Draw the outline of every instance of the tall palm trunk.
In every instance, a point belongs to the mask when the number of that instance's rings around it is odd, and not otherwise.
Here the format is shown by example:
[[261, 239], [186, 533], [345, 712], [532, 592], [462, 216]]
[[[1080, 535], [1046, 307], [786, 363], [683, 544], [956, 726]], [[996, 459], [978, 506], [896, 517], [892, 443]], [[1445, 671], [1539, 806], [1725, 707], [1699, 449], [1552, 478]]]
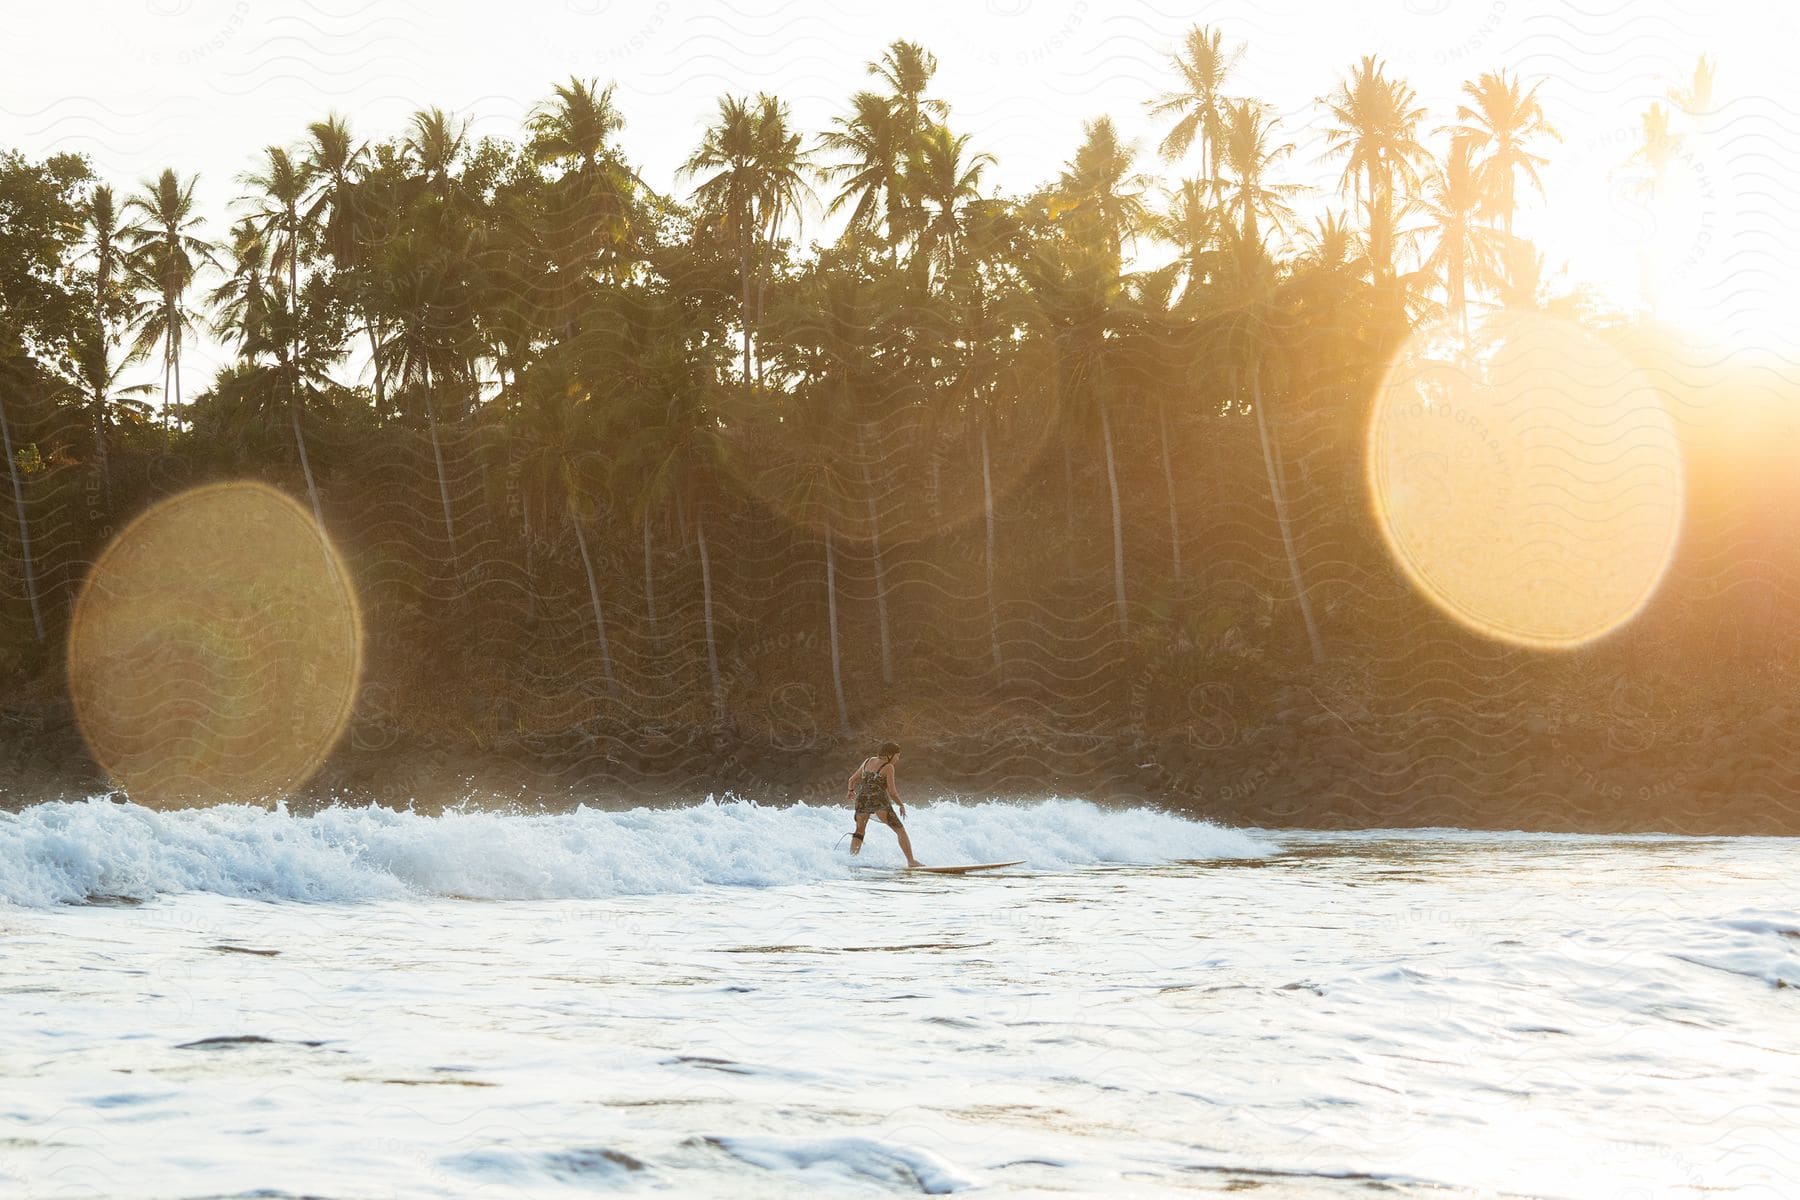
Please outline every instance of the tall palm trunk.
[[375, 322], [371, 318], [365, 327], [371, 348], [371, 363], [373, 374], [373, 382], [377, 403], [377, 425], [381, 424], [386, 415], [385, 381], [380, 359], [380, 344]]
[[833, 681], [841, 731], [849, 733], [846, 699], [842, 680], [835, 583], [835, 566], [834, 535], [830, 515], [826, 514], [824, 537], [826, 557], [826, 585], [828, 605], [828, 621]]
[[652, 636], [657, 635], [657, 618], [653, 571], [651, 519], [649, 506], [645, 505], [642, 515], [643, 557], [646, 604]]
[[996, 528], [988, 433], [988, 421], [984, 412], [980, 422], [980, 445], [982, 457], [982, 473], [986, 535], [985, 542], [985, 573], [994, 668], [997, 673], [1003, 671], [1003, 665], [997, 611], [997, 600], [995, 586]]
[[525, 553], [525, 574], [527, 609], [527, 621], [536, 624], [538, 597], [535, 564], [535, 537], [530, 517], [531, 513], [530, 497], [528, 493], [521, 501], [521, 519]]
[[[759, 329], [764, 315], [768, 279], [759, 267], [757, 274], [756, 323]], [[755, 364], [756, 378], [756, 386], [759, 393], [763, 390], [765, 362], [758, 347]]]
[[696, 505], [694, 523], [702, 572], [703, 594], [703, 618], [712, 695], [716, 721], [723, 725], [726, 713], [721, 684], [715, 634], [710, 563], [701, 507]]
[[1260, 386], [1260, 359], [1255, 359], [1250, 366], [1251, 392], [1265, 469], [1293, 583], [1307, 633], [1314, 663], [1323, 663], [1325, 656], [1321, 639], [1314, 619], [1292, 535], [1284, 492], [1276, 465]]
[[102, 478], [103, 494], [108, 512], [112, 507], [112, 490], [106, 432], [107, 424], [103, 396], [96, 396], [93, 423], [96, 463]]
[[[1450, 267], [1450, 277], [1449, 286], [1453, 296], [1454, 306], [1462, 339], [1466, 344], [1469, 334], [1467, 308], [1466, 257], [1461, 245], [1453, 255]], [[1465, 244], [1467, 235], [1465, 230], [1464, 236]]]
[[301, 409], [297, 397], [290, 400], [290, 417], [299, 459], [303, 472], [315, 521], [323, 538], [324, 526], [319, 498], [303, 434], [300, 415]]
[[1173, 580], [1179, 584], [1182, 578], [1181, 549], [1181, 540], [1167, 424], [1166, 399], [1158, 403], [1158, 414], [1161, 454], [1168, 507], [1171, 538]]
[[[298, 255], [297, 239], [299, 230], [295, 213], [291, 205], [288, 209], [288, 231], [289, 301], [292, 331], [290, 342], [290, 374], [292, 382], [291, 395], [297, 403], [300, 395], [301, 327], [300, 298], [298, 288]], [[179, 398], [179, 369], [177, 365], [177, 394]]]
[[595, 575], [582, 523], [571, 510], [569, 518], [574, 529], [586, 577], [592, 610], [596, 621], [597, 639], [601, 650], [603, 674], [609, 695], [616, 697], [618, 693], [603, 610], [597, 587]]
[[752, 394], [752, 349], [751, 282], [749, 246], [748, 238], [740, 237], [740, 271], [742, 279], [742, 305], [744, 381], [746, 397]]
[[430, 439], [433, 451], [444, 522], [456, 573], [461, 574], [460, 559], [438, 430], [433, 399], [433, 387], [430, 367], [428, 363], [424, 370], [425, 394]]
[[45, 629], [37, 592], [29, 526], [17, 461], [14, 455], [3, 397], [0, 397], [0, 449], [4, 450], [9, 469], [20, 536], [24, 588], [29, 602], [37, 641], [43, 643], [46, 639]]
[[1113, 443], [1110, 430], [1109, 407], [1103, 398], [1099, 406], [1110, 497], [1113, 537], [1116, 613], [1121, 635], [1128, 634], [1128, 626], [1122, 532], [1122, 519]]
[[1074, 486], [1072, 448], [1066, 430], [1062, 441], [1065, 488], [1066, 546], [1068, 546], [1072, 562], [1075, 527], [1073, 498]]
[[168, 302], [165, 294], [165, 320], [169, 322], [165, 335], [164, 362], [165, 368], [163, 389], [162, 420], [165, 428], [169, 427], [171, 418], [170, 390], [174, 359], [174, 340], [172, 307]]
[[[890, 628], [884, 562], [881, 549], [879, 516], [872, 478], [867, 459], [865, 456], [861, 465], [871, 534], [871, 546], [875, 576], [877, 610], [883, 681], [887, 686], [893, 683]], [[859, 429], [859, 441], [863, 437]]]

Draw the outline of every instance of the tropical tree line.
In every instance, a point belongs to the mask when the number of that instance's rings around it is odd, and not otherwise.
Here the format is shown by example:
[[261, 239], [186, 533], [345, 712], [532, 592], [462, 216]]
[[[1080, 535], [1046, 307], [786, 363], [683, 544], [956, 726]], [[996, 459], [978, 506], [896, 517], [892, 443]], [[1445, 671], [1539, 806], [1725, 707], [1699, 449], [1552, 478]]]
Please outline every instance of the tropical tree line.
[[[1129, 143], [1106, 116], [1091, 121], [1058, 176], [1021, 195], [989, 185], [996, 164], [932, 89], [938, 62], [922, 45], [897, 40], [868, 65], [868, 83], [823, 132], [797, 129], [787, 103], [769, 94], [723, 96], [670, 194], [649, 186], [630, 162], [614, 88], [578, 78], [557, 85], [514, 140], [471, 138], [466, 121], [437, 108], [418, 112], [400, 134], [372, 141], [335, 114], [256, 156], [223, 229], [197, 209], [195, 177], [170, 169], [121, 196], [77, 156], [0, 159], [0, 418], [17, 530], [17, 595], [39, 644], [55, 634], [33, 550], [32, 480], [60, 462], [94, 480], [101, 527], [127, 515], [115, 478], [120, 451], [201, 458], [252, 443], [296, 469], [314, 516], [331, 527], [314, 462], [320, 440], [416, 435], [429, 447], [444, 571], [453, 585], [473, 577], [451, 461], [471, 452], [518, 483], [510, 510], [524, 572], [577, 571], [602, 680], [617, 695], [616, 594], [604, 564], [641, 545], [640, 619], [658, 637], [672, 600], [657, 578], [671, 536], [697, 565], [708, 688], [716, 716], [725, 716], [714, 583], [718, 528], [747, 490], [781, 509], [822, 567], [837, 719], [850, 725], [839, 645], [839, 572], [847, 543], [871, 564], [881, 680], [896, 677], [893, 543], [904, 534], [896, 478], [939, 479], [934, 446], [955, 438], [980, 485], [981, 577], [992, 671], [1004, 674], [1002, 496], [995, 480], [1027, 429], [1039, 460], [1062, 468], [1062, 516], [1072, 536], [1090, 475], [1100, 486], [1110, 621], [1129, 638], [1143, 587], [1131, 574], [1133, 531], [1154, 528], [1168, 555], [1158, 579], [1177, 588], [1201, 571], [1182, 520], [1197, 429], [1248, 434], [1280, 543], [1289, 606], [1313, 662], [1327, 657], [1292, 504], [1295, 430], [1336, 429], [1345, 471], [1372, 374], [1419, 322], [1443, 316], [1464, 333], [1481, 305], [1540, 304], [1540, 259], [1513, 227], [1557, 137], [1531, 82], [1498, 70], [1466, 83], [1452, 112], [1434, 114], [1378, 56], [1363, 57], [1316, 106], [1330, 158], [1342, 168], [1335, 195], [1314, 196], [1284, 174], [1296, 147], [1271, 106], [1234, 87], [1243, 52], [1215, 28], [1194, 27], [1171, 56], [1167, 89], [1146, 103], [1162, 137], [1150, 150]], [[182, 370], [203, 329], [228, 346], [232, 360], [196, 395]], [[1132, 512], [1122, 479], [1142, 461], [1163, 486], [1156, 508]], [[1653, 175], [1669, 135], [1648, 116], [1642, 160]]]

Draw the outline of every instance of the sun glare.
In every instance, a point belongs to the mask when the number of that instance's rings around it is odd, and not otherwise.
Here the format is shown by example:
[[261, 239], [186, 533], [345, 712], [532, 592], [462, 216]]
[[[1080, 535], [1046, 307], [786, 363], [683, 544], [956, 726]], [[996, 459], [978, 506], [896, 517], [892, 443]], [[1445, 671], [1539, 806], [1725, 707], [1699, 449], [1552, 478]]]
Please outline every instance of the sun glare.
[[197, 803], [272, 801], [290, 794], [319, 768], [348, 720], [361, 672], [361, 622], [345, 565], [306, 510], [273, 488], [253, 482], [204, 486], [167, 498], [136, 518], [109, 546], [84, 582], [67, 640], [70, 688], [78, 723], [96, 758], [135, 802], [163, 807]]
[[1377, 396], [1367, 442], [1368, 481], [1377, 523], [1396, 561], [1423, 594], [1466, 626], [1495, 639], [1538, 648], [1570, 648], [1600, 638], [1630, 620], [1652, 596], [1672, 557], [1683, 513], [1683, 473], [1673, 425], [1659, 395], [1623, 355], [1577, 327], [1536, 314], [1504, 313], [1491, 317], [1466, 344], [1440, 327], [1423, 329], [1405, 344], [1390, 364]]

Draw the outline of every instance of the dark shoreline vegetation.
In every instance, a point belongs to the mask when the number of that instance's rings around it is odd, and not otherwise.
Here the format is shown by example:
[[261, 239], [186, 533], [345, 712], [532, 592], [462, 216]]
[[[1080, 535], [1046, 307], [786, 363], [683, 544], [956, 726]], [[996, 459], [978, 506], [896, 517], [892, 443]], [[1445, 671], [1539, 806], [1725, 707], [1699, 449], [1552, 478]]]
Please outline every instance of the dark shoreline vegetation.
[[[720, 795], [831, 804], [864, 746], [891, 736], [909, 748], [902, 783], [913, 794], [1069, 795], [1150, 802], [1232, 823], [1800, 834], [1793, 634], [1781, 614], [1794, 572], [1794, 428], [1712, 420], [1718, 394], [1792, 389], [1767, 371], [1731, 374], [1666, 330], [1545, 289], [1542, 256], [1510, 230], [1556, 137], [1528, 81], [1488, 73], [1435, 115], [1374, 57], [1355, 64], [1317, 109], [1344, 177], [1339, 206], [1309, 224], [1281, 167], [1292, 146], [1266, 106], [1230, 95], [1235, 51], [1214, 30], [1194, 29], [1151, 102], [1164, 144], [1142, 153], [1094, 120], [1059, 178], [1024, 196], [998, 197], [982, 181], [991, 163], [932, 93], [930, 53], [899, 41], [823, 136], [796, 131], [777, 97], [724, 97], [674, 196], [655, 192], [632, 170], [611, 89], [572, 79], [539, 107], [519, 142], [470, 141], [454, 116], [425, 110], [402, 135], [365, 143], [335, 116], [259, 156], [228, 229], [195, 210], [192, 179], [173, 169], [124, 197], [75, 156], [0, 155], [0, 421], [9, 468], [0, 543], [0, 806], [104, 789], [71, 715], [62, 648], [79, 582], [116, 531], [155, 501], [206, 481], [263, 479], [317, 512], [351, 568], [367, 633], [362, 689], [343, 741], [296, 801], [442, 805], [470, 796], [535, 804]], [[1635, 621], [1592, 646], [1554, 654], [1497, 645], [1459, 627], [1419, 595], [1390, 560], [1368, 511], [1363, 430], [1385, 364], [1410, 333], [1434, 320], [1462, 328], [1494, 305], [1548, 311], [1618, 345], [1670, 398], [1686, 454], [1687, 522], [1665, 584]], [[1679, 142], [1679, 116], [1655, 103], [1625, 170], [1652, 195]], [[181, 391], [182, 351], [209, 324], [238, 356], [197, 395]], [[847, 223], [827, 245], [805, 239], [812, 186]], [[154, 390], [122, 385], [143, 360], [164, 367]], [[1706, 61], [1678, 107], [1705, 105]]]

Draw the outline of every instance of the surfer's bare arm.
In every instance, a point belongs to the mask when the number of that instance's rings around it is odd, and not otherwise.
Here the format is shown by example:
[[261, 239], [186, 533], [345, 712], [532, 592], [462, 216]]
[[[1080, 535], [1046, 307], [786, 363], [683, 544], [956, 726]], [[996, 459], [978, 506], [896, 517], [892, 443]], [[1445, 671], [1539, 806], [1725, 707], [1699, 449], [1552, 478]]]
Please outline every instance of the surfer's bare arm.
[[893, 768], [890, 764], [884, 771], [889, 795], [898, 807], [901, 813], [904, 814], [905, 806], [897, 791], [894, 780]]

